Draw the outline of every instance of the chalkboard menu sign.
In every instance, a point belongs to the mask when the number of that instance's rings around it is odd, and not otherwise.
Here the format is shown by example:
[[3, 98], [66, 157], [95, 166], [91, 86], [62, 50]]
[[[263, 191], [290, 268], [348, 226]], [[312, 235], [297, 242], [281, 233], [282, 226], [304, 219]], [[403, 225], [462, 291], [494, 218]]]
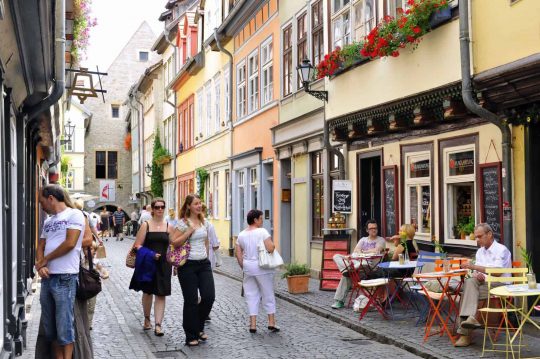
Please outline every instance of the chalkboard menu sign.
[[332, 212], [348, 213], [352, 213], [352, 181], [344, 180], [333, 180], [332, 187]]
[[489, 163], [480, 165], [479, 175], [480, 189], [480, 201], [481, 221], [489, 224], [493, 230], [494, 237], [499, 243], [503, 243], [503, 229], [502, 202], [501, 165], [500, 161], [495, 163]]
[[382, 183], [383, 205], [382, 225], [383, 231], [383, 236], [391, 236], [397, 234], [399, 230], [399, 203], [398, 190], [399, 186], [397, 166], [386, 166], [382, 168]]

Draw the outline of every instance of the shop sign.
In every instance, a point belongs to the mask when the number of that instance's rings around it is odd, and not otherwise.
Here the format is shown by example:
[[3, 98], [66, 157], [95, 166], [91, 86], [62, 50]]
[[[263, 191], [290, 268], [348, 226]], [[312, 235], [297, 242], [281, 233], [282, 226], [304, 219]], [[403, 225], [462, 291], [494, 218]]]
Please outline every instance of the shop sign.
[[332, 212], [348, 213], [352, 213], [352, 181], [344, 180], [333, 180], [332, 201]]
[[418, 178], [429, 177], [430, 173], [430, 163], [429, 159], [425, 159], [423, 160], [419, 160], [417, 161], [411, 160], [409, 168], [410, 171], [409, 178]]
[[100, 202], [115, 202], [115, 188], [116, 190], [115, 180], [100, 180], [99, 191], [99, 198]]
[[474, 151], [467, 151], [465, 152], [453, 153], [449, 155], [449, 164], [448, 162], [449, 170], [449, 175], [452, 176], [465, 175], [474, 174], [474, 168], [475, 164], [474, 157]]

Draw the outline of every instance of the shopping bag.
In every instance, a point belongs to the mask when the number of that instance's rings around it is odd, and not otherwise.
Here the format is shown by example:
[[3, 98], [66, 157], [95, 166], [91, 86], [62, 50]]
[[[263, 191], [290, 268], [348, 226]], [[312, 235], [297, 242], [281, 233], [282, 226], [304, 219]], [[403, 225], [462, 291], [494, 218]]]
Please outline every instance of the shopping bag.
[[101, 244], [97, 247], [96, 254], [96, 258], [101, 259], [106, 258], [106, 250], [104, 245], [102, 244]]

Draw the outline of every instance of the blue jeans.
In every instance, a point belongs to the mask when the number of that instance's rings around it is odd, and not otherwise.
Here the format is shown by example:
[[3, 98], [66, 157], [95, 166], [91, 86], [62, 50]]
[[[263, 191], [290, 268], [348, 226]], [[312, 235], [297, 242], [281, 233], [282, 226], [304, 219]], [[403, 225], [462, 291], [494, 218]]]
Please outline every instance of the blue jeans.
[[74, 307], [78, 278], [78, 274], [50, 274], [49, 278], [43, 278], [41, 282], [41, 287], [40, 302], [42, 310], [41, 318], [45, 332], [45, 336], [48, 341], [55, 341], [62, 346], [75, 342], [74, 313]]

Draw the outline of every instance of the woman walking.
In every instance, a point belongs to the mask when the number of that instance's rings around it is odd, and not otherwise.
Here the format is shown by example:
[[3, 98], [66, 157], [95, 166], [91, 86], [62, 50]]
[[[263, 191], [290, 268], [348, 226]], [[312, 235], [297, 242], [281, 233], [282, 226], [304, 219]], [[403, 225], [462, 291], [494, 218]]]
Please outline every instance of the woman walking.
[[258, 266], [258, 245], [262, 242], [268, 252], [272, 253], [275, 249], [272, 239], [267, 230], [263, 228], [263, 212], [256, 209], [248, 211], [247, 218], [248, 228], [244, 230], [239, 234], [236, 246], [236, 254], [237, 260], [244, 273], [244, 279], [243, 286], [250, 319], [249, 333], [256, 333], [256, 323], [260, 301], [262, 300], [263, 306], [268, 316], [268, 329], [273, 332], [278, 332], [280, 329], [276, 326], [275, 319], [275, 315], [274, 276], [275, 269], [263, 269]]
[[[148, 330], [152, 328], [150, 317], [153, 299], [155, 295], [154, 308], [154, 318], [155, 322], [154, 333], [157, 336], [163, 336], [162, 325], [165, 310], [166, 296], [171, 295], [171, 282], [172, 268], [166, 259], [166, 254], [171, 234], [175, 230], [167, 224], [164, 218], [164, 213], [166, 205], [164, 200], [160, 198], [156, 198], [151, 202], [152, 214], [152, 219], [144, 222], [141, 226], [137, 234], [134, 246], [137, 251], [137, 262], [143, 264], [139, 267], [136, 266], [129, 288], [138, 291], [143, 290], [142, 302], [144, 317], [143, 329]], [[148, 266], [143, 260], [139, 260], [143, 257], [156, 261]], [[155, 271], [146, 273], [143, 271], [149, 271], [155, 267]]]
[[[198, 195], [190, 194], [186, 198], [179, 214], [179, 220], [172, 244], [177, 247], [189, 241], [191, 248], [187, 261], [183, 266], [178, 268], [178, 276], [184, 299], [183, 316], [183, 327], [186, 337], [186, 346], [196, 346], [201, 341], [205, 341], [209, 338], [204, 332], [205, 320], [211, 311], [215, 296], [214, 282], [208, 254], [209, 246], [207, 227], [207, 223], [202, 214], [202, 204]], [[200, 301], [197, 299], [200, 292]]]
[[[109, 236], [109, 213], [106, 208], [107, 207], [103, 207], [102, 211], [100, 213], [100, 217], [101, 223], [100, 227], [101, 233], [102, 240], [104, 236], [107, 237]], [[105, 239], [108, 241], [108, 238]], [[104, 233], [108, 232], [107, 233], [107, 234]]]

